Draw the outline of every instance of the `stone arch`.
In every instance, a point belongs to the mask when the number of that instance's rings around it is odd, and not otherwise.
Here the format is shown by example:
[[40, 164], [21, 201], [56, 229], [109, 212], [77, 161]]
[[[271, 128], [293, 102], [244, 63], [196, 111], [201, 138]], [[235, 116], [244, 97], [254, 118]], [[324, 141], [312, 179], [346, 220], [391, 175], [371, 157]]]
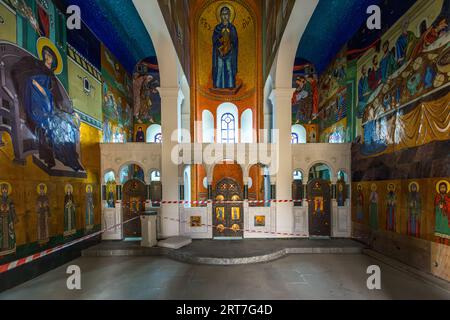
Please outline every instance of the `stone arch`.
[[178, 75], [178, 68], [179, 62], [171, 37], [163, 16], [161, 10], [157, 1], [137, 0], [132, 0], [152, 40], [156, 53], [160, 75], [160, 85], [164, 88], [179, 88]]
[[294, 64], [296, 53], [302, 36], [318, 2], [318, 0], [296, 0], [281, 40], [279, 48], [272, 68], [271, 73], [275, 88], [292, 88], [292, 67]]
[[104, 184], [106, 183], [105, 178], [104, 180], [106, 174], [110, 172], [112, 172], [114, 175], [116, 181], [117, 179], [118, 174], [117, 170], [116, 170], [112, 168], [107, 168], [102, 171], [101, 181], [103, 181], [100, 183]]
[[324, 164], [329, 167], [330, 173], [330, 180], [332, 183], [335, 182], [335, 176], [336, 172], [333, 165], [331, 165], [331, 163], [325, 160], [316, 160], [310, 164], [306, 172], [307, 176], [305, 181], [308, 182], [309, 180], [309, 173], [312, 168], [316, 165], [320, 164]]

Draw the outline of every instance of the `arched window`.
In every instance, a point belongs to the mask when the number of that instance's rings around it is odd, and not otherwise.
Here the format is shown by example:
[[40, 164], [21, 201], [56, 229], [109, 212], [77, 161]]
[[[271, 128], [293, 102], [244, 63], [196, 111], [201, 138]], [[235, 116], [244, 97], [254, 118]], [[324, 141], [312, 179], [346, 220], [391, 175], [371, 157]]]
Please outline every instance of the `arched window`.
[[162, 143], [162, 135], [161, 133], [157, 133], [154, 138], [154, 142], [157, 143]]
[[293, 179], [296, 180], [303, 180], [303, 175], [301, 171], [297, 170], [295, 171], [294, 171], [293, 175]]
[[330, 167], [328, 165], [321, 163], [317, 163], [319, 164], [316, 164], [312, 167], [311, 168], [309, 172], [309, 180], [318, 179], [328, 180], [331, 181], [331, 175], [332, 175]]
[[241, 143], [252, 143], [253, 141], [253, 116], [252, 111], [251, 109], [247, 109], [242, 113], [241, 120]]
[[291, 143], [294, 144], [302, 143], [306, 143], [306, 130], [304, 126], [297, 124], [295, 125], [293, 125], [291, 130], [292, 134]]
[[114, 171], [109, 171], [105, 173], [104, 178], [104, 183], [107, 184], [109, 182], [115, 181], [115, 175]]
[[222, 115], [221, 120], [221, 143], [235, 143], [236, 132], [236, 128], [235, 117], [230, 113], [226, 113]]
[[161, 141], [161, 134], [162, 130], [161, 129], [161, 125], [157, 124], [152, 124], [147, 128], [146, 135], [146, 142], [149, 143], [161, 143], [159, 142], [157, 142], [157, 137], [159, 134], [159, 141]]
[[301, 207], [303, 203], [304, 196], [303, 177], [303, 172], [297, 169], [293, 173], [292, 194], [292, 198], [294, 201], [294, 207]]
[[161, 181], [161, 176], [160, 171], [154, 170], [156, 171], [152, 171], [151, 174], [150, 179], [151, 177], [151, 182], [157, 182]]
[[214, 143], [214, 119], [213, 115], [210, 111], [206, 110], [205, 109], [202, 113], [202, 131], [203, 143]]
[[238, 143], [239, 139], [239, 119], [238, 108], [234, 104], [227, 102], [220, 105], [217, 109], [217, 119], [216, 117], [217, 125], [216, 127], [217, 131], [217, 136], [216, 143]]

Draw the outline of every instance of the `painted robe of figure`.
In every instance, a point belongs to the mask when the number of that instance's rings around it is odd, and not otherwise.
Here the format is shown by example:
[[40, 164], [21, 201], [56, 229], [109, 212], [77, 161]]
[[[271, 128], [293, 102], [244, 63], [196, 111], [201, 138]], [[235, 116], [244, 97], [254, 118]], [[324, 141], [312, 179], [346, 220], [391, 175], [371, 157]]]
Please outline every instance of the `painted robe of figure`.
[[50, 215], [50, 211], [49, 198], [41, 187], [36, 203], [36, 207], [38, 219], [38, 224], [37, 228], [38, 234], [38, 242], [42, 244], [49, 241], [49, 233], [48, 222]]
[[378, 194], [376, 191], [372, 191], [370, 196], [369, 203], [370, 201], [369, 208], [369, 218], [370, 228], [374, 231], [378, 230]]
[[442, 183], [438, 186], [439, 190], [439, 194], [436, 195], [434, 203], [435, 207], [435, 236], [438, 237], [440, 242], [447, 243], [450, 238], [450, 198], [448, 194], [448, 188], [446, 183]]
[[408, 195], [407, 204], [408, 212], [407, 231], [408, 235], [416, 237], [420, 237], [420, 230], [421, 208], [421, 200], [419, 192], [418, 193], [417, 188], [413, 185]]
[[364, 114], [367, 103], [369, 97], [371, 92], [369, 86], [369, 82], [367, 74], [365, 67], [363, 67], [362, 72], [362, 74], [358, 84], [358, 111], [357, 116], [358, 118], [362, 118]]
[[384, 55], [380, 62], [381, 78], [382, 83], [386, 83], [389, 77], [396, 71], [397, 65], [394, 54], [389, 48], [389, 42], [385, 42], [383, 49], [384, 49]]
[[19, 222], [18, 221], [15, 210], [14, 204], [8, 195], [8, 186], [2, 186], [1, 189], [0, 214], [0, 256], [7, 255], [15, 252], [16, 246], [15, 223]]
[[115, 184], [111, 183], [108, 183], [107, 186], [107, 202], [108, 208], [115, 208], [115, 197], [114, 192]]
[[346, 186], [345, 181], [341, 180], [340, 179], [337, 183], [337, 203], [339, 207], [341, 207], [345, 206], [346, 196]]
[[64, 235], [67, 236], [73, 235], [76, 231], [76, 210], [73, 195], [71, 191], [67, 192], [65, 196], [64, 215]]
[[390, 190], [387, 195], [386, 204], [386, 230], [396, 232], [396, 196], [395, 191], [391, 190]]
[[12, 76], [19, 100], [26, 112], [28, 128], [35, 134], [39, 152], [39, 158], [50, 168], [56, 166], [55, 158], [75, 171], [79, 171], [83, 169], [79, 161], [79, 156], [77, 150], [77, 143], [79, 140], [79, 129], [72, 116], [73, 111], [66, 93], [61, 88], [53, 71], [56, 55], [49, 47], [44, 47], [43, 52], [44, 61], [38, 60], [33, 57], [26, 57], [20, 60], [17, 64], [13, 66]]
[[88, 231], [92, 229], [94, 225], [94, 201], [93, 192], [89, 190], [86, 194], [86, 203], [85, 220], [86, 230], [88, 230]]
[[417, 39], [413, 32], [408, 31], [408, 23], [406, 22], [403, 26], [403, 30], [401, 35], [398, 38], [395, 45], [396, 51], [396, 55], [397, 65], [401, 66], [406, 63], [411, 55], [414, 46]]
[[364, 197], [362, 189], [358, 189], [357, 193], [356, 202], [356, 217], [359, 222], [362, 222], [364, 219]]
[[231, 13], [229, 8], [225, 6], [220, 11], [221, 22], [215, 27], [212, 38], [213, 48], [212, 61], [213, 65], [212, 68], [213, 88], [228, 89], [236, 88], [236, 77], [238, 69], [238, 34], [236, 28], [230, 21], [230, 17]]

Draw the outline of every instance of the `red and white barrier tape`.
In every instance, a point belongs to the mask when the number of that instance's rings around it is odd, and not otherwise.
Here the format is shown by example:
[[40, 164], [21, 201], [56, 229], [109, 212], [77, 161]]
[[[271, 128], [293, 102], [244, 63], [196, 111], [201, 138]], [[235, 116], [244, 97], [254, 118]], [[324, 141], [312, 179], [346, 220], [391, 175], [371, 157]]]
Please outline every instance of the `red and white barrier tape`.
[[115, 201], [123, 205], [143, 203], [160, 205], [163, 204], [192, 204], [196, 205], [213, 204], [230, 204], [243, 203], [247, 202], [249, 204], [256, 204], [279, 203], [286, 203], [301, 202], [305, 201], [307, 202], [311, 201], [307, 199], [302, 199], [294, 200], [296, 199], [282, 200], [273, 199], [269, 200], [242, 200], [234, 201], [230, 200], [226, 201], [210, 200], [197, 200], [193, 201], [183, 200], [170, 200], [154, 201], [150, 200], [142, 201], [131, 201], [127, 202], [121, 201]]
[[[44, 257], [50, 254], [57, 252], [86, 240], [97, 236], [105, 232], [130, 222], [141, 217], [137, 216], [124, 222], [99, 231], [58, 246], [43, 251], [14, 261], [6, 264], [0, 265], [0, 274]], [[186, 201], [182, 200], [168, 201], [154, 201], [149, 200], [140, 202], [121, 202], [122, 205], [141, 203], [164, 204], [197, 204], [195, 205], [203, 204], [232, 204], [244, 202], [245, 201], [215, 201], [211, 200], [201, 201]], [[237, 233], [242, 231], [245, 232], [286, 236], [305, 237], [305, 234], [301, 234], [282, 232], [270, 232], [263, 230], [259, 230], [243, 229], [237, 230], [231, 227], [223, 227], [223, 230], [231, 230]], [[288, 203], [305, 201], [309, 200], [279, 200], [274, 199], [270, 200], [247, 200], [249, 204], [280, 203]], [[162, 217], [163, 220], [167, 220], [179, 223], [190, 223], [190, 221], [182, 221], [179, 219]], [[202, 226], [217, 228], [222, 226], [203, 224], [199, 224]]]
[[39, 253], [34, 254], [24, 258], [19, 259], [15, 261], [0, 265], [0, 274], [6, 272], [23, 265], [39, 259], [44, 257], [50, 254], [57, 252], [86, 240], [97, 236], [105, 232], [115, 228], [126, 224], [136, 219], [140, 218], [140, 216], [137, 216], [124, 222], [99, 231], [82, 237], [61, 245], [56, 246], [56, 247], [45, 250]]
[[[254, 233], [263, 234], [278, 235], [285, 236], [302, 237], [306, 237], [309, 235], [305, 234], [296, 233], [280, 232], [275, 232], [262, 230], [244, 229], [236, 229], [231, 227], [227, 227], [219, 225], [207, 224], [200, 224], [196, 226], [203, 226], [215, 228], [219, 228], [222, 230], [230, 230], [236, 232], [234, 233], [243, 232]], [[187, 224], [192, 222], [189, 221], [183, 221], [179, 219], [174, 218], [162, 217], [163, 220], [167, 220], [179, 223], [183, 223]], [[260, 227], [263, 228], [265, 227]]]

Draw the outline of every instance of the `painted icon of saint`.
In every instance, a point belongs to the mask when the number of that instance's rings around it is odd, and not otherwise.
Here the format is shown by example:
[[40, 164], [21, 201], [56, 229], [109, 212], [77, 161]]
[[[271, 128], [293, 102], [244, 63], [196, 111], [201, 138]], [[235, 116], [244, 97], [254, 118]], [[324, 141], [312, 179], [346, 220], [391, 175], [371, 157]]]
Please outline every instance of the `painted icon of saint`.
[[225, 219], [225, 208], [223, 207], [217, 207], [216, 210], [216, 219], [219, 221], [224, 221]]
[[110, 208], [115, 208], [115, 192], [116, 184], [114, 180], [110, 181], [108, 181], [107, 184], [106, 188], [107, 190], [107, 207]]
[[73, 189], [72, 185], [68, 184], [65, 188], [64, 209], [64, 236], [70, 236], [76, 233], [76, 209], [74, 201], [73, 193]]
[[10, 254], [15, 253], [16, 247], [16, 241], [15, 226], [18, 222], [14, 204], [10, 197], [12, 189], [10, 184], [3, 181], [0, 185], [0, 191], [1, 195], [0, 202], [0, 256], [4, 256]]
[[407, 219], [407, 234], [411, 236], [418, 237], [420, 236], [420, 231], [421, 209], [422, 205], [419, 190], [419, 186], [417, 182], [412, 182], [409, 186], [409, 191], [407, 199], [407, 208], [408, 212]]
[[357, 188], [356, 205], [356, 219], [361, 222], [364, 220], [364, 197], [363, 188], [361, 184], [358, 184]]
[[448, 244], [450, 237], [450, 196], [448, 195], [450, 182], [443, 180], [437, 183], [437, 194], [435, 197], [434, 205], [435, 207], [435, 235], [440, 243], [444, 243]]
[[228, 6], [224, 5], [220, 10], [219, 14], [220, 18], [220, 22], [214, 29], [212, 40], [213, 45], [212, 62], [212, 69], [213, 87], [220, 89], [229, 89], [236, 88], [236, 77], [238, 70], [238, 34], [236, 28], [233, 24], [232, 10]]
[[37, 186], [37, 193], [38, 195], [36, 203], [36, 208], [38, 219], [37, 218], [38, 224], [37, 228], [38, 238], [38, 242], [43, 245], [49, 241], [49, 226], [50, 208], [49, 199], [47, 193], [47, 187], [43, 182]]
[[93, 189], [91, 185], [87, 185], [86, 190], [86, 203], [85, 220], [86, 230], [88, 231], [92, 229], [94, 225], [94, 202]]
[[389, 184], [388, 187], [388, 193], [386, 199], [386, 230], [396, 232], [396, 204], [397, 200], [395, 190], [395, 185], [393, 184]]
[[337, 202], [339, 207], [341, 207], [345, 206], [345, 202], [347, 198], [346, 193], [346, 185], [344, 180], [343, 179], [339, 179], [339, 180], [337, 183]]
[[378, 201], [379, 199], [377, 191], [377, 186], [376, 184], [372, 184], [371, 189], [372, 191], [370, 195], [369, 202], [369, 208], [370, 228], [374, 231], [378, 230]]

